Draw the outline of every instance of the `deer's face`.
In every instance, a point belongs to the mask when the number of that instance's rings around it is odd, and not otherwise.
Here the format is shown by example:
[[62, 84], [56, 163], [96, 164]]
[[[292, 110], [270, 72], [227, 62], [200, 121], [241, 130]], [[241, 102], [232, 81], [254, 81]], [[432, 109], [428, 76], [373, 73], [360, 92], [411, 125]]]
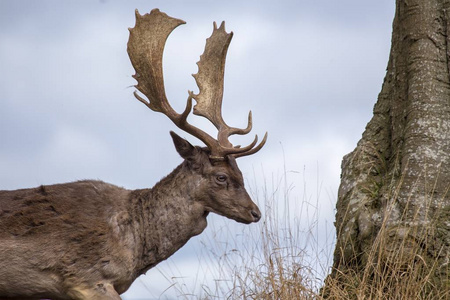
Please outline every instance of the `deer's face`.
[[185, 160], [185, 166], [188, 168], [192, 178], [191, 198], [204, 207], [205, 212], [213, 212], [226, 217], [246, 224], [259, 221], [261, 217], [261, 213], [256, 204], [252, 201], [245, 188], [242, 174], [238, 167], [234, 158], [229, 156], [224, 159], [219, 161], [210, 159], [208, 150], [192, 146], [185, 140], [173, 134], [172, 135], [176, 148], [179, 153]]
[[218, 162], [211, 162], [204, 164], [202, 172], [202, 178], [197, 190], [197, 195], [204, 206], [206, 211], [215, 213], [235, 220], [242, 223], [247, 223], [258, 222], [261, 217], [260, 211], [256, 204], [252, 201], [245, 188], [242, 174], [237, 165], [234, 158], [228, 157], [226, 160]]

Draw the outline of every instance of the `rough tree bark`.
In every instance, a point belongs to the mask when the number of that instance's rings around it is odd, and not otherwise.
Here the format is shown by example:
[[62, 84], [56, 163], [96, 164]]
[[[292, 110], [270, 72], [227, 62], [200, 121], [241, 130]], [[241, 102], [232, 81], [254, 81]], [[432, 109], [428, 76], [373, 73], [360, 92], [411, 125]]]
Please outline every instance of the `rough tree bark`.
[[338, 194], [336, 221], [337, 239], [332, 273], [326, 280], [325, 291], [331, 282], [340, 282], [341, 286], [358, 285], [364, 280], [372, 282], [381, 281], [377, 276], [393, 276], [388, 270], [395, 261], [398, 271], [405, 272], [399, 278], [409, 272], [415, 272], [432, 289], [440, 291], [450, 297], [449, 257], [450, 251], [450, 39], [450, 0], [397, 0], [393, 29], [391, 51], [385, 79], [374, 110], [374, 114], [355, 150], [343, 158], [341, 182]]

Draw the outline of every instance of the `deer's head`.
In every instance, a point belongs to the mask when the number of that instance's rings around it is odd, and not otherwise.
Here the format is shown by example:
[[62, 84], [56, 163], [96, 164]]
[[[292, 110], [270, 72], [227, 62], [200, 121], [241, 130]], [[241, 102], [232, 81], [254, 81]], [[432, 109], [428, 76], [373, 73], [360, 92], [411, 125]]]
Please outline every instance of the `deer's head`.
[[[198, 63], [199, 72], [193, 75], [199, 88], [199, 94], [189, 91], [186, 107], [183, 113], [179, 114], [171, 106], [166, 98], [163, 77], [162, 59], [165, 43], [170, 33], [178, 26], [186, 22], [170, 17], [154, 8], [150, 14], [140, 15], [136, 9], [136, 26], [130, 30], [130, 37], [128, 43], [128, 53], [136, 73], [133, 77], [139, 82], [135, 86], [148, 100], [134, 92], [135, 97], [152, 110], [166, 115], [177, 127], [205, 142], [206, 148], [195, 147], [175, 134], [171, 133], [177, 150], [185, 160], [185, 164], [193, 166], [198, 169], [198, 174], [202, 174], [203, 178], [196, 190], [198, 201], [202, 202], [206, 210], [220, 214], [240, 222], [246, 223], [257, 222], [261, 215], [258, 207], [254, 204], [245, 190], [242, 175], [235, 162], [236, 158], [256, 153], [264, 146], [267, 138], [267, 132], [259, 145], [257, 135], [252, 143], [245, 147], [233, 146], [229, 140], [230, 136], [234, 134], [244, 135], [250, 132], [252, 128], [252, 116], [250, 111], [248, 118], [248, 127], [243, 129], [228, 126], [223, 119], [221, 110], [222, 104], [224, 75], [226, 54], [233, 34], [226, 32], [224, 22], [218, 29], [215, 23], [212, 35], [207, 39], [205, 50]], [[192, 98], [197, 102], [192, 113], [206, 118], [218, 129], [217, 140], [204, 131], [188, 123], [187, 118], [192, 109]]]

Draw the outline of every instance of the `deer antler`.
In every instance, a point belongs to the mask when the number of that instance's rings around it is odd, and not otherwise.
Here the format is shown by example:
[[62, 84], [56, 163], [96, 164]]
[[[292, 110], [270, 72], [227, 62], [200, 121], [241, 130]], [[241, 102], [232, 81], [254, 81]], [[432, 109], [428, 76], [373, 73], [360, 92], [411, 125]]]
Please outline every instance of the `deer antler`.
[[[247, 128], [243, 129], [229, 127], [222, 118], [222, 105], [226, 54], [233, 35], [233, 33], [226, 33], [224, 21], [218, 29], [215, 21], [212, 35], [207, 40], [204, 52], [201, 56], [198, 63], [199, 70], [197, 74], [193, 75], [200, 90], [199, 94], [192, 96], [198, 102], [194, 107], [194, 114], [202, 116], [206, 118], [213, 123], [218, 130], [218, 142], [221, 147], [227, 147], [229, 152], [224, 154], [242, 154], [250, 150], [257, 143], [257, 135], [250, 147], [238, 148], [232, 148], [232, 144], [229, 142], [228, 137], [234, 134], [246, 134], [250, 132], [252, 128], [252, 115], [250, 111], [249, 115]], [[266, 135], [262, 143], [265, 144]]]
[[[131, 61], [136, 73], [133, 77], [138, 81], [136, 88], [147, 97], [148, 101], [134, 92], [135, 97], [151, 109], [166, 115], [180, 128], [203, 141], [211, 151], [211, 158], [222, 159], [229, 155], [239, 157], [255, 153], [261, 149], [267, 140], [267, 132], [262, 142], [256, 148], [257, 138], [249, 145], [245, 147], [235, 147], [229, 142], [228, 137], [234, 134], [248, 134], [252, 127], [252, 116], [249, 112], [247, 128], [241, 129], [230, 127], [225, 123], [222, 117], [221, 107], [223, 95], [223, 89], [225, 62], [227, 50], [233, 34], [225, 32], [224, 23], [217, 29], [215, 22], [213, 33], [207, 41], [205, 50], [198, 63], [199, 70], [197, 74], [193, 75], [199, 88], [199, 94], [195, 95], [190, 90], [185, 110], [182, 114], [178, 114], [170, 105], [165, 94], [162, 64], [163, 51], [167, 38], [174, 29], [185, 22], [168, 16], [156, 9], [142, 17], [136, 9], [136, 26], [130, 30], [130, 36], [127, 50]], [[194, 114], [205, 117], [214, 124], [218, 131], [218, 136], [217, 140], [202, 130], [189, 124], [186, 119], [192, 108], [192, 99], [195, 99], [197, 103], [194, 108]]]

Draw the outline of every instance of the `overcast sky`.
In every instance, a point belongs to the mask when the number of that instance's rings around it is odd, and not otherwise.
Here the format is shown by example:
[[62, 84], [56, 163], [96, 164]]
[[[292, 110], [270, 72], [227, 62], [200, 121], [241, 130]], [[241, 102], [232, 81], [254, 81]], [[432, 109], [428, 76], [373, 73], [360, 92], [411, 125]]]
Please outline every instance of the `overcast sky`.
[[[174, 130], [195, 144], [200, 143], [179, 130], [164, 116], [151, 111], [133, 97], [134, 72], [126, 52], [128, 28], [134, 26], [134, 12], [136, 8], [143, 14], [156, 7], [171, 16], [185, 20], [187, 24], [176, 29], [168, 39], [164, 60], [166, 92], [174, 108], [180, 111], [184, 108], [188, 90], [198, 91], [192, 74], [197, 72], [197, 61], [212, 30], [212, 22], [226, 20], [226, 30], [235, 32], [227, 57], [223, 107], [224, 119], [232, 126], [245, 127], [248, 111], [253, 110], [254, 133], [262, 137], [266, 130], [270, 134], [267, 144], [258, 154], [238, 160], [240, 167], [249, 182], [261, 183], [266, 178], [287, 170], [294, 195], [305, 194], [305, 186], [313, 190], [318, 184], [323, 192], [319, 198], [321, 217], [332, 223], [340, 173], [340, 164], [343, 156], [353, 150], [372, 114], [372, 109], [382, 85], [390, 49], [391, 28], [394, 12], [394, 0], [361, 1], [355, 0], [234, 1], [197, 0], [193, 1], [80, 1], [0, 0], [0, 189], [15, 189], [85, 179], [99, 179], [131, 189], [150, 187], [182, 162], [174, 149], [168, 132]], [[157, 297], [168, 288], [163, 297], [172, 297], [168, 281], [164, 281], [157, 270], [152, 270], [145, 279], [140, 279], [126, 295], [126, 299]], [[172, 258], [179, 265], [194, 265], [198, 258], [190, 254], [201, 241], [200, 237], [192, 240]], [[249, 144], [253, 135], [234, 140], [240, 144]], [[211, 130], [211, 126], [195, 117], [192, 122]]]

